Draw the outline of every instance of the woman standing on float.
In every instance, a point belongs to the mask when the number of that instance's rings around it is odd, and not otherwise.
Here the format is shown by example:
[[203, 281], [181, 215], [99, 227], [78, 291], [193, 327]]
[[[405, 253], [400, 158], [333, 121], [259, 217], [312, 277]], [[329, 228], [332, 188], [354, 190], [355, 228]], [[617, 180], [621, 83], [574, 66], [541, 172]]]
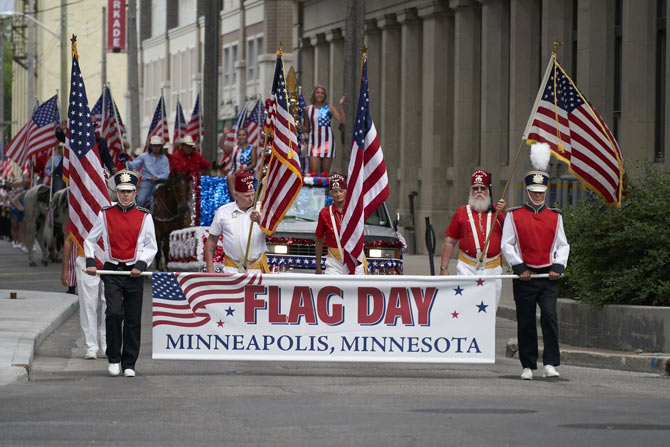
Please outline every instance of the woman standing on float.
[[332, 129], [331, 122], [333, 117], [341, 123], [346, 125], [346, 115], [343, 106], [347, 96], [342, 96], [339, 101], [339, 108], [330, 106], [327, 102], [327, 95], [325, 87], [316, 84], [311, 97], [311, 105], [307, 106], [304, 111], [304, 132], [309, 136], [308, 143], [309, 171], [319, 173], [324, 172], [329, 173], [334, 158], [336, 154], [335, 140]]

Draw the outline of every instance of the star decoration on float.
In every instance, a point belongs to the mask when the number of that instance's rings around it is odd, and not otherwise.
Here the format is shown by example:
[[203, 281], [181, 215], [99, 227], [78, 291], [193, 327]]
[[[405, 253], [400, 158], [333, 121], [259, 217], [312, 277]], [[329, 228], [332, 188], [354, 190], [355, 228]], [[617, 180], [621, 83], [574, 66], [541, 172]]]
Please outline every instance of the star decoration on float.
[[458, 319], [459, 313], [457, 311], [454, 311], [451, 313], [452, 319]]
[[483, 286], [484, 282], [485, 281], [480, 278], [476, 281], [477, 286]]
[[457, 288], [453, 289], [455, 291], [455, 295], [461, 295], [462, 297], [462, 293], [464, 289], [460, 288], [460, 285], [457, 285]]
[[485, 305], [482, 300], [480, 304], [475, 306], [478, 308], [478, 313], [479, 313], [483, 312], [486, 313], [486, 309], [488, 306], [489, 305]]

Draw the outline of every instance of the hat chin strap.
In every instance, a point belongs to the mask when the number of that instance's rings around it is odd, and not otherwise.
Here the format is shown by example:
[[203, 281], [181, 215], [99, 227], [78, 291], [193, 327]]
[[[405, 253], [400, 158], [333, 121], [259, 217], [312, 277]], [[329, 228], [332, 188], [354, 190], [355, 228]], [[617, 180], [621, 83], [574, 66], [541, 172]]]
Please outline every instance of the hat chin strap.
[[535, 206], [542, 206], [545, 202], [546, 198], [538, 202], [534, 201], [530, 193], [532, 191], [527, 190], [527, 193], [529, 201]]

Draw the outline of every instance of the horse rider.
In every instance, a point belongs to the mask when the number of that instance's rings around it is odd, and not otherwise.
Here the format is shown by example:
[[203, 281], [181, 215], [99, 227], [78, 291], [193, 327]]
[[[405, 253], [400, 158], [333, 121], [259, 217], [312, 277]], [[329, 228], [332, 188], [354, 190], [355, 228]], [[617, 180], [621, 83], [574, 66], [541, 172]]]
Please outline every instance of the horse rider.
[[181, 150], [175, 150], [172, 155], [172, 169], [173, 173], [182, 173], [190, 176], [203, 175], [211, 166], [211, 162], [207, 161], [199, 152], [195, 151], [195, 143], [190, 135], [187, 135], [182, 139]]
[[151, 137], [149, 145], [149, 151], [142, 154], [133, 160], [128, 162], [128, 168], [137, 172], [141, 167], [141, 180], [137, 197], [137, 205], [141, 207], [147, 207], [152, 192], [159, 181], [166, 181], [170, 173], [170, 166], [168, 158], [165, 154], [163, 148], [163, 142], [160, 136], [156, 135]]

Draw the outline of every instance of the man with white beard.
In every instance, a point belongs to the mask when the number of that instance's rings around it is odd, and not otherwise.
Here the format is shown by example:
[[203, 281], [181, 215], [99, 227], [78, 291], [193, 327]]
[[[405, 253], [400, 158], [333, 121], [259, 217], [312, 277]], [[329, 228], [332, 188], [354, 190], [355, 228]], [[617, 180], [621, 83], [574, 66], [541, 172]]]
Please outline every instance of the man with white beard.
[[[445, 232], [446, 237], [442, 249], [440, 275], [448, 275], [448, 263], [458, 242], [459, 252], [456, 271], [460, 275], [488, 276], [502, 274], [502, 259], [500, 247], [502, 231], [505, 215], [505, 201], [501, 198], [495, 207], [500, 211], [494, 225], [493, 221], [497, 211], [491, 206], [491, 175], [486, 170], [475, 170], [472, 175], [468, 205], [461, 206], [456, 212]], [[496, 279], [496, 309], [500, 300], [502, 284], [501, 279]], [[493, 225], [493, 230], [485, 256], [482, 256], [488, 234]]]

